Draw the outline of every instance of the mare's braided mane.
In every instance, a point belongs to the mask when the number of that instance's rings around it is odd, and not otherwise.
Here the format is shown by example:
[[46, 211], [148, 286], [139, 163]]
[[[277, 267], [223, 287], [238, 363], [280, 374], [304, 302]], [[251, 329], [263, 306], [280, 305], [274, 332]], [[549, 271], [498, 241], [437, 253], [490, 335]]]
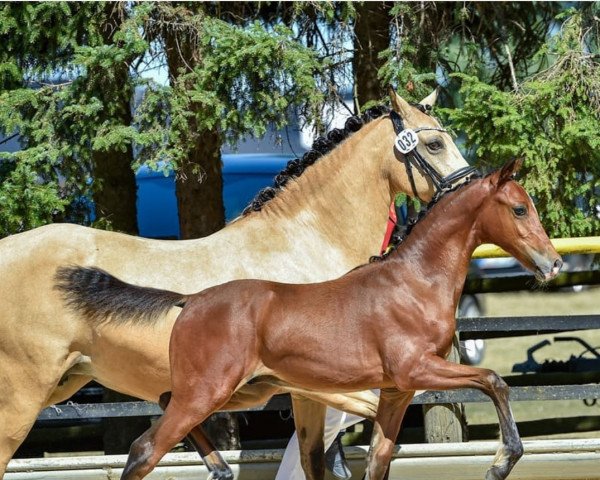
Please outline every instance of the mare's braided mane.
[[276, 196], [291, 179], [299, 177], [307, 168], [328, 153], [349, 136], [362, 128], [362, 126], [390, 112], [390, 108], [382, 105], [371, 108], [367, 110], [360, 116], [353, 116], [347, 119], [343, 129], [336, 128], [332, 130], [326, 135], [315, 140], [310, 150], [305, 153], [301, 158], [297, 158], [289, 161], [284, 169], [275, 177], [273, 186], [262, 189], [245, 209], [242, 213], [243, 216], [255, 211], [260, 211], [267, 202]]

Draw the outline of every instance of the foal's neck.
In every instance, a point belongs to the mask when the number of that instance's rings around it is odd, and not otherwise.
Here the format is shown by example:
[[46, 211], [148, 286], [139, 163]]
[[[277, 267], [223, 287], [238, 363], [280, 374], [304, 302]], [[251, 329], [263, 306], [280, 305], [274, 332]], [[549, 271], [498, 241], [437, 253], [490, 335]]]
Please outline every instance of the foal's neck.
[[[267, 204], [259, 214], [271, 224], [277, 223], [278, 227], [293, 233], [296, 243], [316, 234], [334, 249], [342, 250], [345, 258], [349, 261], [347, 267], [352, 268], [359, 264], [367, 262], [369, 257], [377, 253], [384, 235], [389, 205], [393, 197], [388, 174], [382, 164], [384, 158], [389, 158], [394, 136], [391, 124], [385, 116], [367, 124], [310, 167], [299, 177], [289, 182], [281, 192]], [[381, 139], [389, 136], [389, 142]]]
[[460, 297], [473, 252], [481, 242], [475, 226], [478, 212], [484, 198], [485, 187], [481, 180], [466, 186], [442, 199], [414, 228], [403, 244], [398, 250], [393, 261], [406, 265], [412, 263], [418, 265], [420, 277], [440, 294], [449, 294], [456, 306]]

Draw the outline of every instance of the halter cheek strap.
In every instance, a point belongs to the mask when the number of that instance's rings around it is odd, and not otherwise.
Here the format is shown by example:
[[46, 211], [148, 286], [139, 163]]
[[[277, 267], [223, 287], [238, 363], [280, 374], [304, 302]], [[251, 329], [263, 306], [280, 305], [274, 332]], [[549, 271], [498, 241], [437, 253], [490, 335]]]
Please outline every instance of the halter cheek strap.
[[[463, 167], [446, 176], [442, 176], [420, 153], [416, 147], [407, 153], [402, 154], [413, 193], [415, 197], [420, 199], [416, 186], [412, 169], [413, 164], [419, 169], [430, 177], [434, 186], [437, 195], [450, 188], [458, 181], [471, 175], [477, 171], [475, 167], [469, 166]], [[400, 134], [404, 129], [403, 121], [401, 117], [397, 112], [392, 110], [390, 116], [396, 135]], [[432, 127], [420, 127], [414, 130], [415, 134], [421, 131], [433, 131], [448, 132], [445, 129]]]

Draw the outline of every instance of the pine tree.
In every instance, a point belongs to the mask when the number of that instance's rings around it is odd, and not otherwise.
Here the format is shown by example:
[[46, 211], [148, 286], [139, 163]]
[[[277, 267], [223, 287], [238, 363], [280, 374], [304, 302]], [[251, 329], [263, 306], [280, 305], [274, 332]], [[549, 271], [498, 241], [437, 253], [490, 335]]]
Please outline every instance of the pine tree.
[[597, 215], [600, 204], [600, 134], [598, 127], [600, 120], [600, 63], [597, 55], [590, 51], [591, 30], [584, 27], [582, 13], [568, 12], [560, 32], [549, 39], [536, 56], [535, 62], [551, 66], [519, 83], [517, 90], [505, 91], [471, 76], [460, 75], [464, 106], [449, 113], [455, 127], [466, 132], [468, 140], [483, 165], [494, 168], [515, 157], [524, 157], [523, 184], [536, 201], [540, 216], [549, 235], [557, 237], [596, 235], [600, 234], [600, 221]]

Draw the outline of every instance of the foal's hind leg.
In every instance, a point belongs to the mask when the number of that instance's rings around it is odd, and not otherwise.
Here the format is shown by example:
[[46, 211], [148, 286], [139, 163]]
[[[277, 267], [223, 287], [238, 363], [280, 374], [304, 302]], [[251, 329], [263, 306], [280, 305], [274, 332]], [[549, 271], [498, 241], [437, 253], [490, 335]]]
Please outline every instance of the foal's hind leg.
[[163, 456], [173, 448], [195, 426], [203, 421], [224, 402], [220, 399], [215, 399], [202, 405], [194, 405], [189, 399], [180, 403], [176, 397], [172, 397], [162, 417], [137, 439], [132, 443], [127, 462], [120, 480], [140, 480], [150, 473]]
[[390, 462], [395, 442], [399, 432], [402, 420], [405, 414], [406, 410], [414, 395], [414, 391], [402, 392], [395, 389], [381, 389], [379, 405], [373, 429], [367, 462], [367, 467], [366, 480], [380, 480], [385, 478]]
[[433, 355], [422, 357], [420, 362], [414, 366], [409, 379], [398, 377], [397, 381], [400, 385], [406, 384], [415, 389], [423, 389], [444, 390], [462, 388], [474, 388], [480, 390], [491, 398], [497, 411], [501, 433], [502, 443], [497, 452], [492, 465], [486, 473], [486, 480], [504, 480], [508, 475], [516, 463], [523, 454], [523, 446], [508, 401], [509, 393], [507, 384], [494, 372], [490, 370], [452, 363]]
[[[187, 438], [201, 456], [206, 467], [211, 474], [211, 480], [233, 480], [234, 475], [231, 469], [207, 435], [201, 425], [197, 425], [190, 430]], [[159, 399], [159, 405], [165, 411], [171, 398], [171, 392], [164, 392]]]
[[[211, 474], [211, 480], [232, 480], [234, 475], [231, 469], [207, 435], [201, 425], [197, 425], [188, 433], [187, 438], [202, 458], [205, 465]], [[245, 385], [234, 394], [222, 408], [228, 410], [238, 410], [267, 402], [272, 396], [280, 391], [279, 387], [260, 380], [254, 383]], [[169, 403], [171, 392], [164, 392], [159, 399], [159, 404], [164, 411]]]

